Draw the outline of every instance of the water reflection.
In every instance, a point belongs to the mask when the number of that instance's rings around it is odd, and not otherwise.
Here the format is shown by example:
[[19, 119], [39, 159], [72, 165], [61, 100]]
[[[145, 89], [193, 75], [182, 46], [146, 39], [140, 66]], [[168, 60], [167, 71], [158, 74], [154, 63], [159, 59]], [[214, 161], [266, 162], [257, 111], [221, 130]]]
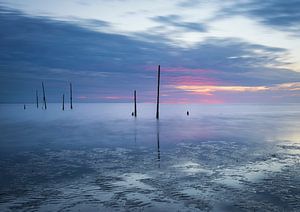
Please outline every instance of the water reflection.
[[159, 120], [157, 120], [156, 123], [156, 130], [157, 146], [157, 156], [158, 166], [160, 169], [160, 127]]
[[134, 143], [136, 147], [137, 139], [137, 121], [138, 120], [134, 119]]
[[[282, 107], [281, 109], [266, 107], [257, 112], [255, 107], [248, 107], [247, 111], [252, 116], [236, 113], [236, 111], [244, 111], [245, 107], [236, 106], [231, 110], [224, 108], [203, 115], [194, 108], [192, 116], [179, 117], [184, 108], [163, 105], [162, 119], [156, 121], [152, 110], [144, 105], [138, 118], [134, 120], [123, 111], [131, 110], [130, 105], [79, 105], [71, 113], [52, 110], [55, 105], [51, 105], [42, 115], [29, 107], [25, 111], [21, 108], [6, 108], [0, 105], [6, 112], [0, 113], [0, 129], [4, 132], [0, 134], [0, 211], [18, 210], [41, 210], [48, 207], [50, 202], [55, 202], [57, 209], [86, 210], [95, 203], [97, 207], [105, 207], [103, 211], [113, 209], [139, 210], [143, 207], [149, 207], [153, 211], [158, 208], [167, 211], [179, 210], [184, 211], [198, 209], [202, 211], [218, 210], [220, 203], [226, 202], [233, 208], [220, 208], [219, 211], [239, 211], [243, 210], [276, 211], [300, 208], [300, 204], [296, 200], [300, 193], [294, 188], [299, 188], [300, 158], [299, 133], [300, 121], [300, 111], [289, 115], [290, 108]], [[290, 208], [283, 208], [279, 201], [270, 200], [273, 196], [278, 199], [283, 198], [285, 202], [294, 202]], [[111, 107], [120, 112], [105, 116]], [[46, 197], [39, 202], [35, 200], [40, 196]], [[63, 201], [71, 198], [73, 202]], [[290, 141], [283, 141], [286, 137]], [[16, 200], [17, 194], [20, 198]], [[163, 151], [161, 156], [161, 146]]]

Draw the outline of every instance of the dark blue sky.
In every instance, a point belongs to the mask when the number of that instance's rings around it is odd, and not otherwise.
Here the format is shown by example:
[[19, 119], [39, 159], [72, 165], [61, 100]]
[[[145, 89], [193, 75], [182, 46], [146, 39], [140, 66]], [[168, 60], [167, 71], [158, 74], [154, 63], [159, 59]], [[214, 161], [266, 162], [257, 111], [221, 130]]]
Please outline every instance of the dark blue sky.
[[[129, 0], [106, 3], [102, 1], [67, 1], [62, 4], [58, 1], [39, 3], [35, 0], [21, 1], [0, 1], [0, 87], [0, 102], [34, 102], [36, 88], [41, 92], [41, 82], [44, 81], [48, 98], [52, 103], [60, 101], [62, 93], [68, 93], [68, 83], [72, 82], [74, 86], [74, 99], [78, 102], [131, 102], [133, 89], [137, 89], [139, 102], [155, 102], [156, 70], [159, 63], [162, 67], [162, 101], [175, 103], [272, 102], [300, 102], [300, 79], [299, 30], [300, 12], [294, 8], [299, 8], [299, 1], [290, 1], [286, 3], [276, 0], [263, 3], [256, 0], [225, 3], [214, 1], [205, 4], [200, 1], [154, 1], [152, 6], [142, 1], [136, 4]], [[197, 15], [204, 10], [202, 17]]]

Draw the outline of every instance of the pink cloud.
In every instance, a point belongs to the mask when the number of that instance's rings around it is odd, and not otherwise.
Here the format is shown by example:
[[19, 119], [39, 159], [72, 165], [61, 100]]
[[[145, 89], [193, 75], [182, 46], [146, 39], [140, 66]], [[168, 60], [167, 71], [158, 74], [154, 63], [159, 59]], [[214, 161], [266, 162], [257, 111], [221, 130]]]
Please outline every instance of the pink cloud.
[[180, 85], [190, 85], [188, 86], [197, 85], [215, 85], [220, 84], [220, 82], [212, 78], [201, 76], [167, 76], [163, 78], [166, 82], [168, 84], [179, 86]]

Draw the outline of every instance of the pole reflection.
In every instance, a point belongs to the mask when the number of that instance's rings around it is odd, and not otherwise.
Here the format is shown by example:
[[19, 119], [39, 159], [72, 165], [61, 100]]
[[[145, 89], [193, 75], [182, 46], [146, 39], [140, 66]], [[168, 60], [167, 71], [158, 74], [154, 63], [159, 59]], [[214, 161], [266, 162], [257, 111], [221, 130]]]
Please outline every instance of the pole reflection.
[[160, 155], [160, 131], [159, 126], [159, 122], [157, 119], [156, 126], [157, 140], [157, 156], [158, 166], [160, 169], [160, 158], [161, 160]]

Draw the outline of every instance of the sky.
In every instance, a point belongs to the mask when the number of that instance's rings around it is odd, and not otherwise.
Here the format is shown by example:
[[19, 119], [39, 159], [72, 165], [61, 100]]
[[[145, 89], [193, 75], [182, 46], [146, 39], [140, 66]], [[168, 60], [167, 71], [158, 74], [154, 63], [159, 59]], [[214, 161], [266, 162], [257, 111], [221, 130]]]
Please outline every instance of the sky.
[[69, 96], [69, 83], [73, 82], [74, 102], [132, 102], [133, 91], [137, 90], [138, 102], [155, 102], [157, 66], [161, 64], [161, 103], [196, 103], [211, 104], [234, 103], [300, 103], [300, 0], [291, 0], [287, 1], [277, 0], [262, 1], [258, 0], [239, 0], [233, 1], [213, 0], [209, 1], [193, 0], [112, 0], [108, 1], [100, 0], [0, 0], [0, 103], [30, 103], [35, 101], [35, 93], [37, 89], [41, 98], [41, 82], [45, 84], [47, 98], [49, 102], [60, 102], [63, 94]]

